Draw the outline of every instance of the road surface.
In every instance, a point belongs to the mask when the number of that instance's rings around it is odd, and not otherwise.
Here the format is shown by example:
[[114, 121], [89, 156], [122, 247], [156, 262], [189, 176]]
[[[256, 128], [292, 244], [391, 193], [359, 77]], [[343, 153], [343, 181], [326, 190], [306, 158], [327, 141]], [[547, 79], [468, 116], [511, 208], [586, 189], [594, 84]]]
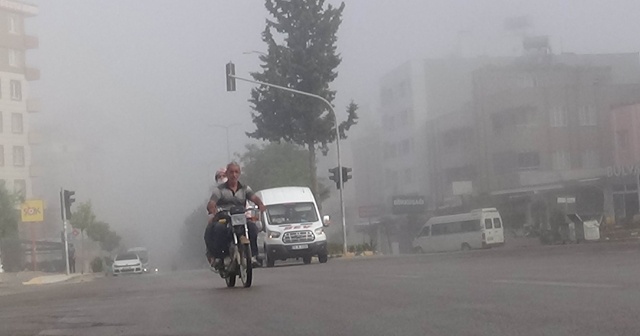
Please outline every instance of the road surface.
[[514, 249], [507, 248], [459, 253], [335, 260], [326, 264], [298, 265], [256, 270], [254, 287], [227, 289], [222, 280], [207, 270], [189, 271], [163, 274], [99, 279], [86, 283], [47, 285], [25, 292], [0, 297], [0, 335], [273, 335], [630, 335], [639, 335], [640, 328], [640, 252], [637, 243], [596, 244]]

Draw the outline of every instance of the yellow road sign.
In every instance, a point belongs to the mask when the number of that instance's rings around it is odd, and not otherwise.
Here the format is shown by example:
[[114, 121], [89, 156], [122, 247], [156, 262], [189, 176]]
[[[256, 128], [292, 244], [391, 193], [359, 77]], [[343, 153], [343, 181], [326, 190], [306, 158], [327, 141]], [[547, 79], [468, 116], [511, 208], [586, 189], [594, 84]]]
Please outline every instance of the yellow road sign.
[[26, 200], [21, 206], [21, 214], [22, 222], [40, 222], [44, 221], [44, 202], [41, 200]]

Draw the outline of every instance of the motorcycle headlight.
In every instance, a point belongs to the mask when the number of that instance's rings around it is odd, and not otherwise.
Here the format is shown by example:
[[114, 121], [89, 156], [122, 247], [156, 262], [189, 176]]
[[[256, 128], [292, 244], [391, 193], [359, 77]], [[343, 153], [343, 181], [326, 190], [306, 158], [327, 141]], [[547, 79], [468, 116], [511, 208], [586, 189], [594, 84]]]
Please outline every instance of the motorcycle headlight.
[[268, 235], [270, 239], [272, 239], [279, 238], [280, 237], [280, 233], [278, 232], [270, 231]]
[[320, 235], [324, 233], [323, 228], [321, 227], [316, 229], [315, 230], [315, 234]]

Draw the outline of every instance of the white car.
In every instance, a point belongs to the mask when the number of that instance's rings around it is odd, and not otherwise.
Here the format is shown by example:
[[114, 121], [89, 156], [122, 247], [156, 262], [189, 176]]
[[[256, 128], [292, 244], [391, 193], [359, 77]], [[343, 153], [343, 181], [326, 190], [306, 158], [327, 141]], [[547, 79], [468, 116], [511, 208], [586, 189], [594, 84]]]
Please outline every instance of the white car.
[[115, 276], [122, 274], [142, 274], [144, 270], [143, 269], [142, 262], [137, 254], [127, 252], [129, 253], [118, 254], [114, 260], [112, 267], [112, 275]]

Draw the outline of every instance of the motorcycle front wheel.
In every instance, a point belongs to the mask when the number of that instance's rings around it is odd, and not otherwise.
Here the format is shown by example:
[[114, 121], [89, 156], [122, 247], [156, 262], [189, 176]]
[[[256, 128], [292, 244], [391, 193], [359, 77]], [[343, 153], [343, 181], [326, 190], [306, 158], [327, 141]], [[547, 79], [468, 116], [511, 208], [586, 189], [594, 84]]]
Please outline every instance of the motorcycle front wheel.
[[236, 282], [236, 275], [234, 274], [229, 274], [225, 279], [227, 287], [234, 287]]
[[242, 284], [243, 282], [243, 287], [248, 288], [252, 285], [252, 273], [253, 267], [251, 257], [252, 259], [250, 246], [247, 244], [243, 244], [240, 250], [241, 263], [239, 268], [240, 272], [239, 273]]

